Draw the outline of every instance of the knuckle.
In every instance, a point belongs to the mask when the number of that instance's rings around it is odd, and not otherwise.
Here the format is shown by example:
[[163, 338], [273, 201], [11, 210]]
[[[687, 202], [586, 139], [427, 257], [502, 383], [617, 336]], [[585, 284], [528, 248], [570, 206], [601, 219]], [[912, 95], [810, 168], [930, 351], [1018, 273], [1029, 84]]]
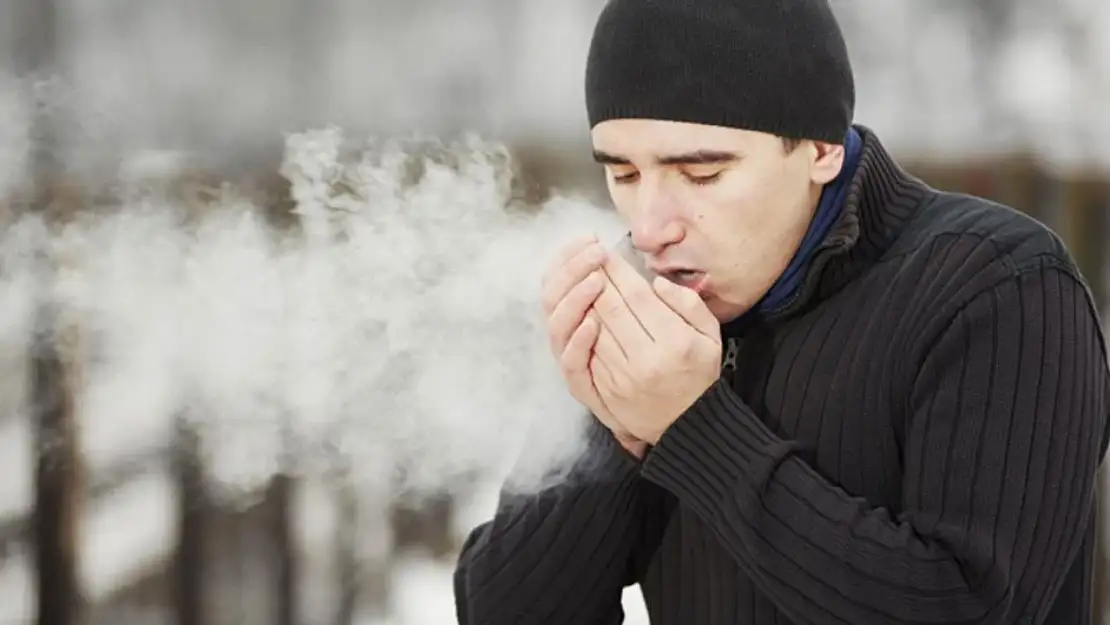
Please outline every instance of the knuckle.
[[555, 267], [562, 266], [579, 253], [588, 245], [584, 238], [580, 237], [568, 242], [557, 250], [551, 265]]
[[546, 331], [548, 337], [553, 343], [557, 342], [556, 340], [562, 336], [561, 325], [559, 322], [558, 316], [553, 316], [548, 318], [547, 322]]
[[604, 314], [609, 314], [618, 313], [620, 306], [615, 298], [602, 297], [597, 300], [594, 305], [598, 310]]
[[574, 385], [573, 380], [576, 372], [573, 364], [568, 360], [566, 356], [562, 356], [560, 359], [560, 371], [573, 390]]
[[564, 374], [572, 376], [581, 373], [582, 369], [582, 365], [581, 360], [575, 350], [567, 350], [563, 351], [559, 358], [560, 367]]
[[601, 268], [602, 264], [602, 258], [597, 254], [587, 252], [576, 257], [572, 263], [568, 268], [568, 272], [575, 281], [581, 281], [594, 272]]
[[588, 302], [594, 298], [598, 292], [598, 282], [590, 276], [585, 277], [573, 286], [569, 295], [573, 295], [575, 302], [581, 304]]
[[693, 363], [701, 360], [701, 351], [700, 347], [692, 342], [687, 342], [681, 346], [679, 354], [680, 361], [687, 364]]
[[558, 337], [553, 333], [548, 333], [548, 341], [550, 350], [560, 363], [561, 366], [565, 357], [563, 347]]
[[553, 350], [562, 357], [564, 352], [573, 339], [573, 335], [568, 333], [562, 328], [561, 324], [554, 324], [548, 327], [548, 338]]
[[677, 357], [685, 361], [689, 359], [698, 352], [698, 345], [695, 339], [690, 336], [685, 336], [676, 340], [673, 344], [671, 349]]
[[545, 285], [542, 296], [542, 302], [545, 312], [549, 315], [553, 314], [564, 302], [571, 303], [580, 309], [584, 309], [600, 292], [600, 283], [596, 280], [591, 278], [589, 272], [573, 276], [565, 272], [561, 272]]
[[575, 344], [583, 341], [575, 341], [577, 333], [575, 330], [569, 329], [561, 324], [556, 327], [552, 332], [552, 340], [555, 344], [555, 348], [561, 354], [573, 357], [578, 351]]

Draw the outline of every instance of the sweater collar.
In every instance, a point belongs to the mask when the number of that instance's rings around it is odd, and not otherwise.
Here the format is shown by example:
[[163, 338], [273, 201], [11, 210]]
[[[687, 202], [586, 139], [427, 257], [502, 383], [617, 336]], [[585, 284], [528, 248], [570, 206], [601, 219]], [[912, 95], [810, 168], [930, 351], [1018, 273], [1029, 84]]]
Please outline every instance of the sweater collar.
[[858, 132], [853, 128], [849, 131], [845, 144], [845, 158], [843, 167], [836, 178], [824, 186], [813, 218], [799, 248], [783, 273], [756, 307], [756, 311], [764, 315], [771, 314], [786, 307], [801, 287], [805, 275], [805, 271], [813, 255], [821, 244], [827, 237], [842, 213], [850, 184], [857, 168], [862, 149], [862, 140]]
[[845, 165], [840, 175], [825, 187], [812, 223], [790, 265], [768, 293], [751, 312], [723, 326], [723, 334], [734, 335], [757, 321], [780, 321], [801, 313], [843, 287], [888, 250], [929, 192], [926, 184], [902, 170], [871, 129], [855, 124], [849, 133]]

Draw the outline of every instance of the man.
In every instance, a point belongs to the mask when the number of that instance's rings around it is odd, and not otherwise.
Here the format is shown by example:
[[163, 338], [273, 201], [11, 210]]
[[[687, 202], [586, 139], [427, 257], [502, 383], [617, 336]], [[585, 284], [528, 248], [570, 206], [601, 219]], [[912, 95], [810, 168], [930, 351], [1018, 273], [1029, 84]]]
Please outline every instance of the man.
[[455, 579], [459, 618], [465, 624], [620, 623], [622, 588], [640, 583], [653, 624], [1091, 623], [1095, 475], [1106, 448], [1110, 385], [1099, 319], [1081, 275], [1058, 240], [1040, 225], [1003, 205], [932, 189], [901, 170], [871, 130], [852, 124], [855, 89], [843, 39], [826, 0], [611, 0], [598, 21], [587, 65], [587, 101], [596, 158], [605, 166], [611, 197], [650, 267], [666, 278], [649, 283], [590, 239], [574, 243], [554, 263], [542, 287], [551, 340], [572, 394], [598, 418], [591, 451], [583, 460], [591, 475], [532, 497], [504, 501], [492, 520], [472, 532], [461, 555]]

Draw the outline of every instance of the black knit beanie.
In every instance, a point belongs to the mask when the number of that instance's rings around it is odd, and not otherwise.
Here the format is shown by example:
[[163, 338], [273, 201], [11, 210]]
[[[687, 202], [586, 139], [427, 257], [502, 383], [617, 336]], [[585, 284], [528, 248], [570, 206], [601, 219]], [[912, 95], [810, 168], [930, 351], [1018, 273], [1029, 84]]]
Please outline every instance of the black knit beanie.
[[618, 118], [648, 118], [741, 128], [790, 138], [842, 143], [853, 120], [855, 96], [853, 75], [841, 30], [826, 0], [609, 0], [595, 27], [586, 69], [586, 99], [590, 128], [604, 120]]

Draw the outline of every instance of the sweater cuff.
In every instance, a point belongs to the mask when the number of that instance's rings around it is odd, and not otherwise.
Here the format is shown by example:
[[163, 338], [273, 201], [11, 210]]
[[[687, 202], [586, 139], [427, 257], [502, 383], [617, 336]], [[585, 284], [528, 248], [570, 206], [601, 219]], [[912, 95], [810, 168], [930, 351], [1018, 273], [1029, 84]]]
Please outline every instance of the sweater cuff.
[[781, 459], [789, 454], [794, 445], [781, 439], [765, 426], [761, 420], [723, 380], [718, 380], [682, 415], [666, 430], [643, 464], [642, 475], [670, 491], [682, 501], [703, 512], [714, 510], [725, 501], [735, 501], [738, 495], [745, 498], [760, 491]]
[[595, 418], [591, 416], [586, 437], [586, 451], [575, 466], [574, 474], [578, 479], [588, 482], [607, 482], [620, 481], [637, 475], [640, 470], [640, 460], [625, 449], [616, 439], [611, 432]]

